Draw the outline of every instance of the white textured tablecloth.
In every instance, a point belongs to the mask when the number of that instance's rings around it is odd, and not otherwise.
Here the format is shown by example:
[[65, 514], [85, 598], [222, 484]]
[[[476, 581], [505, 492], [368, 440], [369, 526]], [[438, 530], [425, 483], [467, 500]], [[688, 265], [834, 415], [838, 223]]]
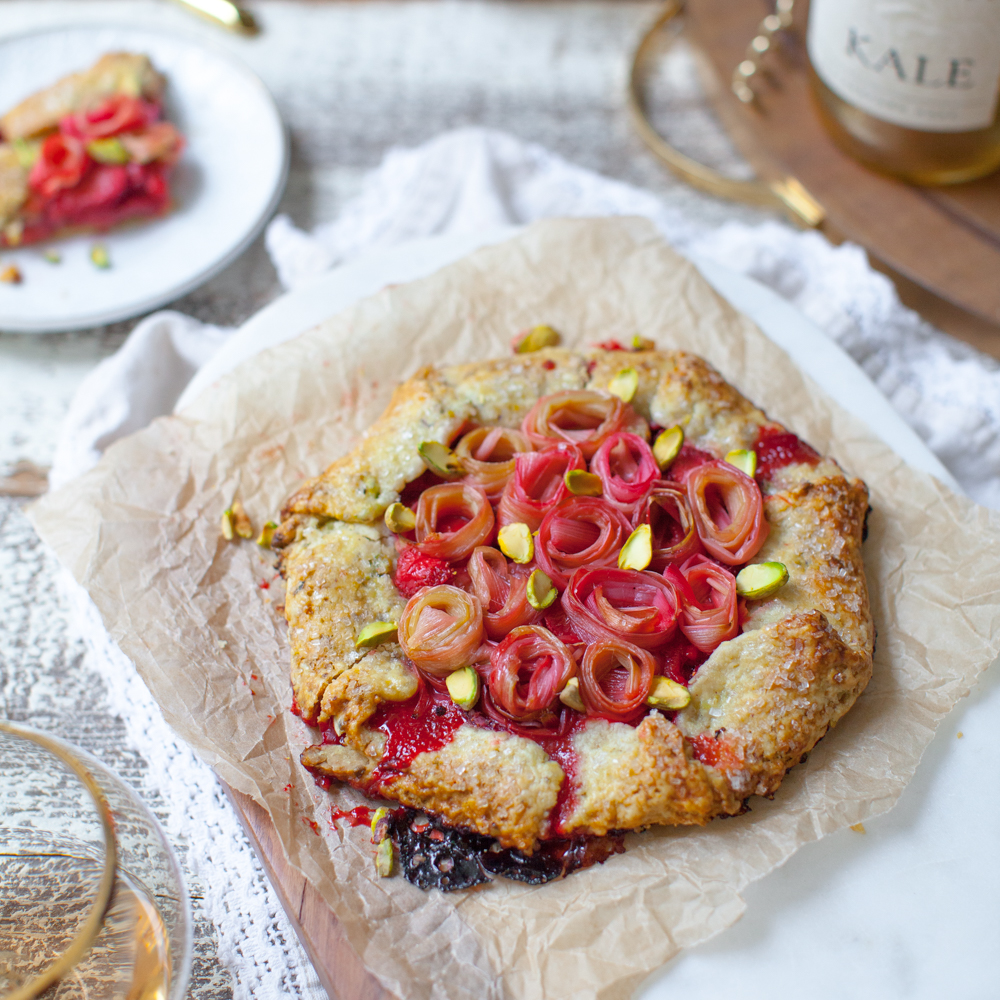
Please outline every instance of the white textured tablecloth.
[[[997, 364], [933, 329], [901, 306], [889, 281], [868, 267], [863, 251], [851, 246], [834, 248], [816, 233], [802, 233], [774, 220], [751, 225], [752, 215], [642, 189], [574, 165], [553, 153], [504, 133], [467, 129], [449, 132], [415, 147], [395, 149], [358, 184], [354, 199], [334, 199], [337, 215], [308, 231], [279, 216], [267, 231], [267, 249], [286, 288], [371, 248], [391, 246], [409, 238], [526, 222], [548, 215], [637, 214], [649, 216], [678, 247], [707, 255], [776, 289], [854, 356], [975, 499], [1000, 507], [1000, 375]], [[236, 997], [319, 996], [319, 985], [209, 769], [176, 741], [129, 663], [111, 644], [84, 595], [65, 577], [62, 603], [87, 646], [83, 668], [104, 679], [112, 713], [124, 723], [123, 741], [148, 763], [140, 782], [145, 793], [158, 801], [172, 839], [184, 845], [186, 865], [209, 890], [201, 904], [216, 928], [221, 962], [232, 973]], [[119, 352], [106, 359], [81, 383], [61, 432], [51, 479], [63, 483], [91, 465], [110, 441], [169, 411], [194, 370], [224, 341], [228, 328], [167, 311], [142, 320]], [[514, 54], [520, 31], [551, 28], [555, 16], [532, 5], [490, 8], [469, 3], [456, 18], [467, 32], [493, 30], [500, 48]], [[396, 31], [409, 30], [412, 44], [390, 41], [401, 60], [406, 52], [433, 50], [434, 12], [455, 5], [413, 4], [404, 13], [376, 4], [337, 14], [346, 25], [381, 16]], [[327, 15], [290, 4], [266, 6], [264, 22], [275, 32], [302, 31]], [[638, 25], [645, 5], [593, 4], [593, 32], [628, 16]], [[435, 83], [439, 87], [463, 73], [489, 95], [491, 83], [457, 47], [460, 65]], [[428, 114], [431, 123], [477, 120], [473, 102], [459, 114]], [[304, 40], [311, 86], [317, 86], [319, 46]], [[295, 120], [308, 96], [289, 91], [281, 107]], [[595, 55], [590, 50], [570, 33], [569, 59]], [[293, 186], [313, 169], [300, 158]], [[501, 94], [518, 90], [507, 78], [494, 84]], [[525, 118], [525, 134], [544, 131]], [[340, 40], [335, 53], [347, 59], [347, 43]], [[607, 85], [622, 83], [617, 68]], [[410, 70], [403, 62], [396, 68], [403, 78]], [[314, 175], [330, 178], [328, 165]], [[728, 213], [744, 220], [725, 222]], [[322, 211], [306, 218], [321, 221]]]

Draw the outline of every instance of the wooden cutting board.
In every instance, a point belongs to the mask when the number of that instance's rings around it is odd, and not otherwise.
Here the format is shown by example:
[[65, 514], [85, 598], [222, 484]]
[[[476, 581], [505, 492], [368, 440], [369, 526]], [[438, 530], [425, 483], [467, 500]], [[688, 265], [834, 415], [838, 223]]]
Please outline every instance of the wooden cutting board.
[[269, 815], [252, 798], [234, 790], [222, 783], [244, 826], [249, 838], [286, 913], [315, 968], [321, 983], [331, 1000], [399, 1000], [396, 995], [387, 991], [367, 969], [347, 940], [334, 913], [305, 877], [288, 863]]
[[833, 239], [849, 239], [860, 244], [894, 270], [946, 300], [994, 324], [1000, 323], [1000, 173], [969, 184], [936, 188], [918, 188], [868, 170], [841, 152], [827, 135], [814, 111], [809, 90], [804, 34], [807, 10], [804, 0], [795, 2], [795, 25], [766, 57], [754, 88], [759, 96], [753, 105], [743, 105], [730, 91], [729, 82], [762, 18], [775, 8], [768, 0], [686, 0], [685, 31], [706, 56], [719, 83], [712, 101], [736, 144], [762, 177], [795, 176], [824, 207], [830, 220], [822, 227]]

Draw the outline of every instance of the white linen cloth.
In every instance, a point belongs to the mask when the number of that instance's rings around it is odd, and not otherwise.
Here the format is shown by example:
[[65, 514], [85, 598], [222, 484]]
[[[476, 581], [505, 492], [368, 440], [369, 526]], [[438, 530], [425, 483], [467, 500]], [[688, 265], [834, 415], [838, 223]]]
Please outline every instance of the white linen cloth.
[[[475, 232], [507, 224], [525, 224], [544, 217], [629, 214], [649, 217], [678, 249], [707, 256], [774, 289], [851, 354], [974, 500], [1000, 508], [1000, 364], [936, 329], [901, 304], [890, 280], [869, 266], [863, 249], [849, 243], [835, 248], [822, 235], [775, 222], [754, 226], [732, 222], [709, 231], [672, 211], [650, 193], [571, 164], [540, 147], [499, 132], [470, 128], [447, 133], [416, 149], [392, 150], [337, 219], [306, 234], [281, 215], [269, 225], [265, 242], [283, 285], [288, 289], [363, 252], [430, 235]], [[141, 321], [118, 353], [104, 361], [81, 383], [63, 428], [50, 478], [57, 486], [90, 467], [111, 441], [170, 411], [194, 371], [230, 332], [168, 311]]]
[[[267, 249], [286, 289], [363, 252], [434, 234], [471, 232], [553, 216], [646, 215], [679, 250], [697, 252], [761, 281], [791, 302], [854, 357], [973, 498], [1000, 508], [1000, 365], [937, 330], [901, 305], [889, 280], [869, 267], [863, 250], [853, 245], [832, 246], [819, 234], [772, 222], [757, 226], [730, 223], [709, 231], [667, 208], [655, 195], [575, 166], [541, 148], [495, 131], [464, 129], [445, 134], [419, 148], [392, 150], [337, 219], [307, 234], [280, 216], [267, 228]], [[136, 749], [151, 763], [151, 782], [171, 808], [171, 834], [188, 842], [190, 864], [213, 891], [206, 903], [220, 940], [220, 959], [233, 974], [236, 997], [322, 996], [318, 982], [209, 768], [171, 734], [150, 694], [106, 634], [85, 594], [74, 596], [95, 667], [105, 674]], [[50, 479], [57, 487], [89, 468], [112, 441], [144, 426], [155, 417], [170, 412], [191, 376], [231, 332], [166, 310], [140, 321], [118, 353], [99, 364], [80, 386], [64, 423]]]

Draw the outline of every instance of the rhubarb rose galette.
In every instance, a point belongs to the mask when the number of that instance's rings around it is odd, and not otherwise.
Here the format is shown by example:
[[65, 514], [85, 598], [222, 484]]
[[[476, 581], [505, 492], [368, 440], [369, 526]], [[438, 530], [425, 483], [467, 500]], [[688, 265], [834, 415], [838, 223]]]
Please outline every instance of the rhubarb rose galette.
[[542, 882], [620, 851], [623, 833], [659, 824], [698, 825], [743, 811], [750, 796], [774, 794], [783, 777], [850, 708], [871, 677], [873, 636], [861, 551], [868, 500], [866, 487], [755, 407], [700, 358], [680, 352], [543, 349], [504, 359], [422, 371], [397, 389], [388, 408], [356, 448], [290, 497], [272, 544], [281, 551], [296, 711], [322, 734], [301, 759], [322, 783], [343, 782], [405, 808], [375, 813], [378, 871], [399, 870], [418, 885], [460, 889], [497, 875]]
[[28, 245], [71, 230], [107, 230], [124, 221], [163, 215], [170, 208], [170, 172], [184, 148], [184, 139], [174, 125], [162, 119], [162, 100], [165, 82], [144, 54], [108, 53], [87, 70], [70, 75], [28, 98], [0, 117], [0, 247]]

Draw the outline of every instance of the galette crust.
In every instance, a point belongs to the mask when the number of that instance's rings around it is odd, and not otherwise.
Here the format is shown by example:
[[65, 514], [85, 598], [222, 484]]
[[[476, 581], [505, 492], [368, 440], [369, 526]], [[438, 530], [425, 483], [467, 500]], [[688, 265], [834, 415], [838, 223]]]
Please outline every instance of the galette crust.
[[[659, 824], [702, 825], [717, 816], [737, 814], [750, 794], [773, 795], [788, 768], [801, 760], [852, 705], [871, 677], [874, 634], [861, 555], [868, 489], [829, 460], [781, 468], [764, 487], [765, 511], [771, 534], [753, 561], [779, 560], [789, 568], [790, 582], [771, 599], [750, 603], [742, 634], [718, 647], [691, 681], [691, 704], [671, 721], [654, 711], [637, 727], [592, 719], [574, 741], [580, 762], [571, 778], [532, 741], [463, 725], [444, 749], [418, 755], [404, 773], [382, 788], [381, 793], [528, 852], [549, 832], [549, 817], [563, 780], [572, 780], [573, 805], [563, 825], [566, 832], [601, 834]], [[633, 408], [659, 426], [682, 425], [687, 442], [720, 458], [733, 448], [752, 448], [762, 426], [775, 424], [699, 357], [681, 352], [549, 351], [422, 372], [396, 389], [388, 408], [355, 449], [297, 491], [287, 502], [275, 544], [283, 549], [294, 695], [305, 719], [334, 722], [345, 743], [319, 769], [343, 780], [363, 781], [380, 757], [384, 736], [364, 726], [381, 701], [406, 701], [417, 688], [396, 644], [359, 654], [353, 646], [358, 630], [372, 620], [397, 620], [404, 603], [391, 581], [395, 548], [380, 520], [387, 506], [424, 470], [416, 445], [428, 439], [452, 443], [466, 424], [518, 426], [537, 398], [564, 388], [604, 388], [626, 360], [640, 375]], [[709, 738], [723, 744], [715, 767], [697, 760], [691, 742]]]
[[165, 83], [164, 78], [154, 69], [147, 55], [123, 52], [102, 55], [94, 65], [83, 71], [71, 74], [28, 97], [0, 117], [0, 131], [6, 141], [36, 136], [50, 129], [56, 128], [62, 117], [88, 107], [112, 94], [123, 93], [156, 101], [161, 97]]

